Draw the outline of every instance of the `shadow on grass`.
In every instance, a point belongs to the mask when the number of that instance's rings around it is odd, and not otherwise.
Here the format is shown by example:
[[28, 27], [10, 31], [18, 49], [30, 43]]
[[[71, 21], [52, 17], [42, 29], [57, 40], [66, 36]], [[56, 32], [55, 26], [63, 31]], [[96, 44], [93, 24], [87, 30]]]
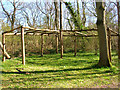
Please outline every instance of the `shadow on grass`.
[[[23, 79], [25, 78], [23, 77], [24, 78], [20, 78], [20, 80], [29, 81], [42, 81], [40, 82], [47, 81], [53, 81], [68, 80], [79, 79], [90, 78], [88, 79], [93, 78], [107, 77], [112, 75], [106, 73], [109, 73], [113, 72], [109, 70], [101, 71], [93, 72], [89, 73], [91, 72], [87, 72], [75, 73], [77, 74], [73, 73], [67, 73], [65, 74], [60, 72], [74, 71], [85, 70], [95, 69], [99, 69], [94, 66], [90, 66], [90, 67], [83, 68], [69, 69], [57, 70], [53, 70], [39, 71], [33, 71], [21, 73], [17, 72], [1, 72], [4, 74], [18, 74], [22, 75], [20, 74], [26, 75], [26, 73], [29, 73], [30, 75], [35, 74], [43, 74], [35, 77]], [[49, 76], [49, 73], [51, 73], [55, 76]], [[95, 75], [98, 74], [99, 74], [99, 76]], [[115, 73], [114, 75], [116, 75]], [[17, 81], [16, 83], [18, 83]], [[59, 73], [56, 73], [57, 72]]]
[[[32, 71], [26, 72], [28, 71], [18, 72], [6, 72], [2, 71], [2, 74], [20, 74], [33, 73], [49, 73], [56, 72], [60, 72], [73, 71], [86, 70], [92, 69], [96, 69], [100, 68], [95, 66], [97, 65], [94, 65], [89, 67], [83, 68], [78, 68], [72, 69], [74, 68], [67, 69], [57, 70], [53, 70], [39, 71]], [[108, 70], [110, 71], [106, 71], [103, 73], [108, 73], [113, 71]], [[96, 74], [98, 73], [93, 73]], [[99, 74], [100, 74], [100, 73], [99, 72]]]

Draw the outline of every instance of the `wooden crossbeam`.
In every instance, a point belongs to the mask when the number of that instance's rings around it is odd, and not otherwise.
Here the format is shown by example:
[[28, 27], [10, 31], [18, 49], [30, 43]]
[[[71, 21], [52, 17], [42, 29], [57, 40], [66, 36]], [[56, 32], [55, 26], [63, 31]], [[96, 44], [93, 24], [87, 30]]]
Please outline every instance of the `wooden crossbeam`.
[[[95, 35], [89, 35], [81, 33], [72, 33], [74, 34], [66, 33], [68, 34], [64, 33], [66, 34], [63, 33], [64, 36], [76, 36], [87, 37], [91, 37], [98, 36], [94, 34]], [[26, 32], [23, 34], [28, 35], [34, 35], [32, 34], [37, 35], [38, 35], [45, 34], [43, 35], [52, 34], [58, 34], [59, 35], [61, 33], [38, 33], [38, 32], [34, 34], [33, 32]], [[5, 33], [6, 36], [21, 35], [21, 33]], [[111, 34], [111, 36], [118, 36], [118, 33], [117, 35], [115, 34]]]
[[13, 32], [13, 31], [21, 28], [21, 27], [22, 26], [18, 27], [9, 31], [5, 31], [4, 33], [8, 33]]
[[118, 32], [114, 31], [110, 28], [109, 29], [110, 31], [115, 34], [118, 34]]
[[[32, 32], [37, 32], [41, 31], [46, 32], [59, 32], [61, 30], [48, 29], [39, 29], [27, 27], [23, 27], [25, 32], [31, 31]], [[86, 31], [97, 31], [97, 29], [86, 29], [84, 30], [62, 30], [62, 32], [74, 32], [79, 31], [77, 32]], [[14, 31], [15, 30], [20, 29], [21, 25], [20, 27], [18, 27], [9, 31], [5, 31], [4, 33], [10, 33]], [[27, 29], [29, 30], [26, 30]]]
[[6, 53], [4, 53], [7, 59], [10, 59], [11, 58], [8, 53], [7, 53], [5, 49], [3, 49], [3, 45], [0, 41], [0, 47], [2, 51], [5, 50], [4, 52]]
[[88, 31], [98, 31], [96, 28], [94, 29], [90, 29], [78, 30], [62, 30], [62, 32], [74, 32], [79, 31], [77, 32]]

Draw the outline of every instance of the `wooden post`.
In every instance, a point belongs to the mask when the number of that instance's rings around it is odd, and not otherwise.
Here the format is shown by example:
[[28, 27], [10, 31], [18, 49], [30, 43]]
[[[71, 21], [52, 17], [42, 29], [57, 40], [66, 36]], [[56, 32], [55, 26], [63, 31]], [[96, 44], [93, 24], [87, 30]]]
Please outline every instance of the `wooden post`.
[[25, 65], [25, 49], [24, 36], [24, 29], [22, 25], [21, 28], [21, 45], [22, 57], [22, 64]]
[[[120, 29], [119, 29], [119, 36], [118, 36], [118, 59], [120, 59]], [[120, 28], [120, 27], [119, 27]]]
[[77, 37], [75, 35], [74, 42], [74, 56], [76, 56], [77, 50]]
[[112, 61], [111, 54], [111, 30], [110, 32], [109, 28], [107, 28], [108, 38], [108, 45], [109, 53], [110, 61]]
[[61, 59], [63, 56], [63, 43], [62, 30], [62, 0], [60, 0], [60, 40], [61, 52]]
[[41, 56], [43, 56], [43, 50], [44, 40], [44, 36], [45, 35], [41, 34]]
[[56, 54], [58, 54], [58, 33], [56, 36]]
[[[10, 56], [6, 51], [5, 49], [5, 55], [7, 59], [8, 59], [12, 58]], [[0, 41], [0, 47], [2, 50], [3, 53], [3, 45]]]
[[2, 61], [5, 62], [5, 34], [3, 32], [2, 36], [2, 40], [3, 48], [3, 54]]

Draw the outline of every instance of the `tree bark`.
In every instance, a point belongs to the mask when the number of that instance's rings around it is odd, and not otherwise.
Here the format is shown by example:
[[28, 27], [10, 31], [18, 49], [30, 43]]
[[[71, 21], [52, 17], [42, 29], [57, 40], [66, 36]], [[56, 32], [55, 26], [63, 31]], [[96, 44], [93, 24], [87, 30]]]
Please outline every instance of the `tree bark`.
[[63, 42], [62, 29], [62, 0], [60, 0], [60, 42], [61, 46], [60, 44], [61, 48], [61, 59], [63, 56]]
[[120, 2], [117, 2], [118, 15], [118, 35], [119, 33], [118, 40], [118, 59], [120, 59]]
[[98, 65], [98, 66], [102, 67], [100, 66], [106, 66], [110, 67], [111, 65], [109, 54], [107, 38], [107, 32], [105, 22], [105, 10], [103, 4], [103, 2], [96, 2], [97, 17], [97, 25], [98, 31], [99, 45], [99, 50], [100, 56], [99, 60], [100, 58]]
[[[59, 28], [59, 14], [58, 5], [58, 1], [56, 0], [54, 1], [55, 9], [55, 24], [57, 31]], [[56, 53], [58, 53], [58, 35], [56, 35]]]
[[85, 27], [86, 20], [85, 9], [85, 5], [84, 7], [85, 3], [86, 2], [82, 2], [83, 14], [82, 23], [83, 21], [83, 26]]
[[77, 0], [77, 12], [79, 18], [80, 16], [79, 5], [79, 0]]

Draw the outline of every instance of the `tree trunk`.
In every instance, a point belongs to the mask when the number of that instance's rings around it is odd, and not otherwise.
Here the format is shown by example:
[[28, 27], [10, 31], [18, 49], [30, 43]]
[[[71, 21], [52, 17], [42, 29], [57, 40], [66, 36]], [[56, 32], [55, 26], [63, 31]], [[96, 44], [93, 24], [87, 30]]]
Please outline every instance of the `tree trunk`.
[[[57, 31], [59, 28], [59, 14], [58, 5], [58, 1], [56, 0], [54, 0], [55, 10], [55, 24]], [[56, 53], [58, 53], [58, 35], [56, 35]]]
[[47, 28], [50, 29], [49, 22], [49, 15], [47, 15]]
[[61, 59], [63, 56], [63, 42], [62, 29], [62, 0], [60, 2], [60, 42], [61, 46], [60, 44], [61, 48]]
[[110, 67], [111, 65], [109, 54], [108, 46], [107, 37], [107, 32], [105, 22], [105, 10], [103, 4], [103, 2], [96, 2], [97, 17], [97, 25], [98, 31], [99, 45], [100, 58], [98, 59], [100, 59], [98, 65], [98, 66], [102, 67], [100, 66], [106, 66]]
[[85, 26], [86, 20], [85, 9], [85, 5], [84, 7], [85, 3], [86, 2], [82, 2], [83, 15], [82, 21], [83, 23], [84, 28]]
[[117, 2], [118, 15], [118, 35], [119, 33], [118, 40], [118, 59], [120, 59], [120, 2]]
[[59, 10], [58, 5], [58, 1], [55, 0], [54, 4], [55, 6], [55, 23], [56, 29], [59, 29]]
[[77, 12], [79, 18], [80, 16], [79, 5], [79, 0], [77, 0]]

